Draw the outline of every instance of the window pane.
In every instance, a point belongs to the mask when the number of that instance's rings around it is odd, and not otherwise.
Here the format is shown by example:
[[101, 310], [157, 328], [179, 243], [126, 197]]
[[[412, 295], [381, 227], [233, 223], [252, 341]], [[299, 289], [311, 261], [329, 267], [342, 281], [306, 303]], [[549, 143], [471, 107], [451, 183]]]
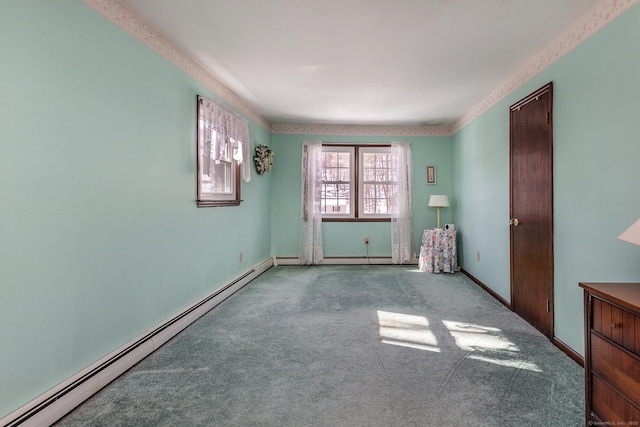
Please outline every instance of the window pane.
[[364, 167], [363, 170], [363, 177], [362, 177], [364, 181], [373, 181], [375, 176], [375, 169], [368, 167]]
[[365, 214], [390, 214], [396, 212], [397, 206], [395, 206], [394, 201], [397, 191], [397, 185], [393, 184], [387, 184], [383, 185], [379, 184], [365, 184], [363, 187], [363, 209]]
[[363, 197], [362, 199], [364, 204], [363, 209], [365, 214], [371, 214], [376, 213], [375, 210], [376, 197], [375, 190], [375, 185], [365, 184], [363, 187]]
[[341, 181], [345, 182], [349, 182], [351, 178], [350, 173], [350, 168], [346, 167], [347, 168], [341, 168], [339, 172], [339, 177], [337, 178]]
[[321, 210], [323, 214], [331, 214], [346, 215], [350, 214], [350, 184], [323, 184], [322, 189], [322, 199]]
[[211, 175], [201, 174], [201, 191], [206, 194], [231, 194], [233, 189], [232, 187], [233, 183], [232, 178], [232, 164], [225, 162], [219, 162], [221, 163], [211, 165]]
[[323, 160], [323, 166], [326, 167], [337, 167], [338, 165], [338, 158], [337, 153], [331, 152], [327, 152], [323, 153], [323, 155], [324, 159]]
[[363, 153], [363, 180], [366, 182], [384, 182], [395, 181], [397, 176], [396, 170], [397, 168], [397, 163], [393, 161], [392, 157], [390, 153]]
[[371, 168], [375, 166], [375, 153], [363, 153], [363, 166], [366, 168]]
[[349, 152], [339, 152], [341, 153], [337, 153], [339, 158], [339, 162], [338, 163], [340, 167], [345, 168], [349, 168], [350, 166], [350, 156], [351, 156]]
[[363, 186], [364, 193], [365, 193], [362, 199], [363, 209], [365, 214], [371, 214], [376, 213], [376, 205], [375, 190], [375, 186], [367, 184]]
[[362, 157], [363, 165], [363, 177], [362, 177], [364, 181], [373, 181], [375, 177], [375, 157], [374, 153], [363, 153]]
[[332, 182], [349, 182], [351, 178], [351, 154], [348, 152], [323, 152], [323, 181]]
[[338, 186], [339, 198], [343, 199], [347, 199], [350, 198], [350, 184], [339, 184]]
[[323, 184], [322, 189], [321, 212], [324, 213], [331, 211], [331, 206], [333, 206], [336, 191], [334, 190], [335, 185], [331, 185]]
[[338, 179], [339, 175], [339, 169], [336, 167], [328, 167], [323, 169], [323, 180], [326, 181], [335, 181]]
[[323, 214], [332, 215], [351, 215], [351, 203], [352, 153], [348, 151], [324, 151], [322, 158], [322, 164], [323, 168], [322, 175], [323, 180], [321, 210]]

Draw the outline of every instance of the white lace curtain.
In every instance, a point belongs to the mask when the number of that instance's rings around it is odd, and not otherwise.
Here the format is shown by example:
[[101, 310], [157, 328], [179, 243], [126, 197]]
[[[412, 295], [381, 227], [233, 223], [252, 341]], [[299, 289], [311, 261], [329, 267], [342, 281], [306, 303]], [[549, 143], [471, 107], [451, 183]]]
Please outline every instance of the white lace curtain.
[[[212, 162], [218, 162], [226, 156], [234, 158], [241, 166], [243, 180], [249, 183], [251, 170], [249, 148], [250, 141], [248, 127], [248, 120], [232, 111], [216, 100], [204, 97], [199, 97], [201, 123], [204, 142], [203, 170], [208, 173], [212, 167]], [[230, 152], [225, 153], [227, 143]]]
[[398, 208], [397, 212], [393, 213], [391, 221], [392, 245], [392, 264], [399, 264], [412, 261], [415, 257], [415, 253], [413, 243], [412, 220], [411, 214], [412, 208], [411, 194], [412, 190], [411, 185], [412, 180], [411, 155], [410, 146], [408, 142], [391, 142], [391, 155], [398, 159], [399, 170], [398, 171], [398, 190], [396, 196], [396, 201]]
[[322, 181], [322, 165], [321, 160], [322, 146], [322, 142], [318, 141], [305, 141], [303, 145], [302, 158], [302, 166], [301, 223], [299, 247], [299, 260], [300, 264], [319, 264], [323, 257], [322, 226], [321, 201]]

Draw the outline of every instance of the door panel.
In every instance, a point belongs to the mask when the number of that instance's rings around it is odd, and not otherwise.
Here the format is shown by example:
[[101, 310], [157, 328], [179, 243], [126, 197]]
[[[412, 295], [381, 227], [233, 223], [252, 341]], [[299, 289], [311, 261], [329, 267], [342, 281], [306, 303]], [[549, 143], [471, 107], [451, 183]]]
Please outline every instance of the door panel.
[[553, 145], [552, 118], [552, 84], [550, 83], [512, 106], [510, 113], [510, 136], [511, 244], [511, 301], [513, 310], [547, 336], [551, 338], [553, 334]]

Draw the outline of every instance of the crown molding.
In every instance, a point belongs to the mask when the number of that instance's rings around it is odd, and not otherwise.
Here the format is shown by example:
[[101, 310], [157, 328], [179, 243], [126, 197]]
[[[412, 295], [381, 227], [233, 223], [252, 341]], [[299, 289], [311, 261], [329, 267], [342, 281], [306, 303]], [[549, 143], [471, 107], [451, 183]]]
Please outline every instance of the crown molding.
[[155, 51], [187, 74], [206, 87], [241, 113], [266, 129], [271, 131], [271, 123], [256, 111], [252, 107], [214, 75], [181, 50], [145, 21], [134, 11], [119, 0], [83, 0], [84, 3]]
[[398, 126], [307, 124], [272, 124], [220, 80], [173, 44], [158, 31], [148, 24], [131, 9], [119, 0], [82, 0], [86, 4], [155, 51], [206, 87], [241, 113], [273, 133], [360, 136], [451, 136], [502, 100], [511, 93], [607, 25], [635, 4], [640, 0], [601, 0], [595, 7], [525, 64], [511, 77], [450, 127], [438, 126]]
[[442, 126], [395, 126], [373, 125], [342, 125], [320, 124], [284, 124], [272, 123], [272, 133], [285, 134], [335, 135], [348, 136], [451, 136], [451, 128]]
[[495, 105], [515, 90], [572, 50], [615, 19], [640, 0], [602, 0], [584, 16], [549, 44], [541, 51], [531, 59], [497, 89], [451, 126], [451, 134], [455, 133]]

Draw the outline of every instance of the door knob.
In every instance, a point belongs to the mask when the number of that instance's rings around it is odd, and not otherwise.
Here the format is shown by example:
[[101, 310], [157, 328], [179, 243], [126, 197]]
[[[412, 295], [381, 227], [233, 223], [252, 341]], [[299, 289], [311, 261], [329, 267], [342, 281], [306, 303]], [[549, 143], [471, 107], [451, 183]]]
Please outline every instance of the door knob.
[[516, 218], [512, 219], [509, 220], [509, 225], [513, 225], [517, 227], [518, 226], [520, 225], [520, 221]]

